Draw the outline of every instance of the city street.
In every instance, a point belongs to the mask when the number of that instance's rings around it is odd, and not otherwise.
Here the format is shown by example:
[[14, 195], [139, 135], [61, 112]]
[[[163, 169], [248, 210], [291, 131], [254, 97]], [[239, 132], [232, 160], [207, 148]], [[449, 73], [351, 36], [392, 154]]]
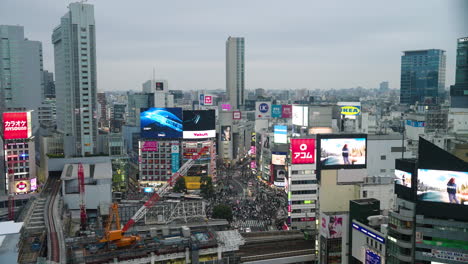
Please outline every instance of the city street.
[[208, 214], [210, 215], [213, 207], [218, 204], [224, 204], [228, 205], [232, 208], [233, 216], [232, 227], [237, 228], [241, 231], [258, 231], [277, 230], [277, 222], [282, 222], [286, 216], [287, 200], [286, 194], [283, 189], [279, 189], [273, 188], [262, 182], [252, 175], [246, 163], [235, 166], [229, 169], [221, 168], [219, 171], [217, 185], [214, 198], [209, 201]]

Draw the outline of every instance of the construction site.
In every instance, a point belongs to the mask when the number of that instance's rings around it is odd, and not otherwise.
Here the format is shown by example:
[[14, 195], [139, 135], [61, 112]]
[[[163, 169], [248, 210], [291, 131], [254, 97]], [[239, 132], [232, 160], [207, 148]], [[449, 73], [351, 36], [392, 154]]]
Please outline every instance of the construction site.
[[[227, 221], [223, 219], [208, 219], [206, 213], [206, 204], [199, 196], [171, 193], [172, 186], [179, 177], [183, 177], [197, 158], [195, 154], [193, 159], [186, 162], [167, 182], [153, 193], [136, 193], [113, 199], [110, 181], [112, 177], [111, 165], [103, 163], [89, 164], [66, 164], [61, 172], [51, 174], [42, 194], [31, 202], [21, 233], [22, 242], [19, 246], [18, 263], [212, 263], [240, 263], [248, 259], [265, 260], [274, 256], [291, 257], [299, 256], [303, 259], [311, 260], [315, 258], [315, 253], [308, 249], [314, 248], [315, 241], [304, 238], [304, 234], [298, 231], [274, 233], [270, 232], [252, 233], [247, 237], [235, 230], [231, 230]], [[198, 156], [206, 149], [201, 149]]]

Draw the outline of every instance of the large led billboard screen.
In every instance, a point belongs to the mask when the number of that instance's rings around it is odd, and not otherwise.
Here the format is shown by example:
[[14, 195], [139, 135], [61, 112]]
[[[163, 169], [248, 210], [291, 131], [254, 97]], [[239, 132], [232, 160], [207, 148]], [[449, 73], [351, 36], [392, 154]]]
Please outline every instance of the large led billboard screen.
[[424, 201], [448, 203], [457, 204], [468, 205], [468, 172], [452, 171], [440, 170], [418, 169], [418, 175], [417, 194], [418, 200]]
[[396, 183], [407, 187], [411, 188], [412, 175], [411, 173], [396, 169], [395, 170]]
[[171, 138], [173, 139], [182, 138], [183, 133], [182, 108], [150, 108], [148, 109], [142, 109], [140, 113], [141, 137], [144, 138]]
[[291, 160], [292, 164], [314, 164], [315, 162], [315, 139], [291, 139]]
[[3, 115], [3, 127], [4, 139], [8, 140], [9, 139], [23, 139], [28, 138], [32, 136], [31, 112], [4, 112]]
[[197, 110], [195, 111], [183, 111], [183, 139], [212, 138], [216, 136], [215, 123], [215, 110]]
[[231, 141], [231, 137], [232, 133], [231, 130], [231, 126], [221, 126], [221, 141], [225, 141], [227, 142]]
[[340, 136], [334, 135], [319, 134], [319, 146], [318, 155], [321, 157], [319, 162], [322, 169], [334, 169], [343, 168], [347, 169], [362, 168], [366, 168], [367, 152], [367, 135], [338, 135]]

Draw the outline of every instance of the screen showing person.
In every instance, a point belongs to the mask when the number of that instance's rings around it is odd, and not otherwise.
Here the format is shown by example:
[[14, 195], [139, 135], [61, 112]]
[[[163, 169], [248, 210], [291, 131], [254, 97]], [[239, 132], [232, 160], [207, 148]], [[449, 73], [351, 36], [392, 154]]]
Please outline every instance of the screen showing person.
[[222, 129], [221, 140], [222, 141], [231, 141], [231, 126], [222, 126], [221, 131]]
[[448, 203], [457, 204], [468, 205], [468, 172], [439, 170], [419, 169], [418, 172], [418, 181], [417, 192], [418, 200], [427, 201]]
[[366, 165], [366, 138], [322, 138], [320, 146], [321, 156], [320, 160], [322, 167], [333, 166], [352, 167], [355, 165]]
[[407, 187], [411, 188], [411, 183], [412, 175], [411, 173], [399, 170], [396, 169], [395, 172], [396, 179], [395, 180], [396, 183]]

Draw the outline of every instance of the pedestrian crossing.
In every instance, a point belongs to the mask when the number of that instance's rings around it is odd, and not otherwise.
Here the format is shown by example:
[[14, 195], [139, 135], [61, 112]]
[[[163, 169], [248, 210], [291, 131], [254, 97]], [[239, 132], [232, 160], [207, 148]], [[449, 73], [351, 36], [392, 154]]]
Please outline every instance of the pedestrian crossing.
[[236, 220], [231, 223], [231, 226], [235, 228], [237, 228], [241, 230], [246, 230], [244, 229], [249, 228], [253, 231], [264, 231], [268, 230], [268, 221], [262, 220], [249, 219], [247, 220]]

